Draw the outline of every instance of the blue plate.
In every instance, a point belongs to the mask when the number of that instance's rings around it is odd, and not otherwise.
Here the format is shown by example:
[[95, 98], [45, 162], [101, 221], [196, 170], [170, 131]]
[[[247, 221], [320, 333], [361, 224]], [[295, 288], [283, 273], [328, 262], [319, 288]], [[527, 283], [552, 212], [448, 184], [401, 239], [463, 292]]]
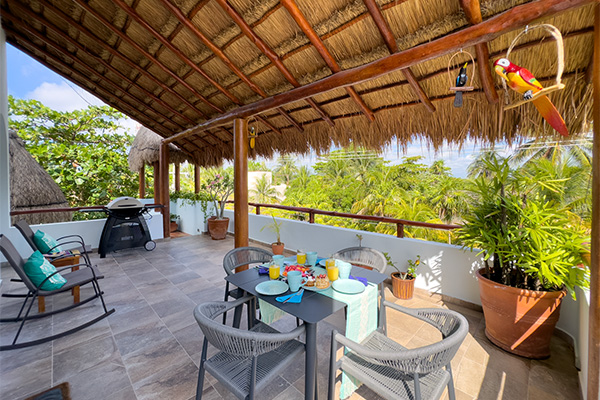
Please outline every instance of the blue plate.
[[351, 279], [339, 279], [334, 281], [332, 285], [333, 289], [339, 292], [347, 294], [355, 294], [362, 293], [365, 289], [365, 285], [359, 281]]
[[278, 295], [286, 292], [289, 288], [288, 284], [284, 282], [276, 280], [271, 280], [262, 282], [256, 285], [255, 289], [259, 294], [266, 295]]

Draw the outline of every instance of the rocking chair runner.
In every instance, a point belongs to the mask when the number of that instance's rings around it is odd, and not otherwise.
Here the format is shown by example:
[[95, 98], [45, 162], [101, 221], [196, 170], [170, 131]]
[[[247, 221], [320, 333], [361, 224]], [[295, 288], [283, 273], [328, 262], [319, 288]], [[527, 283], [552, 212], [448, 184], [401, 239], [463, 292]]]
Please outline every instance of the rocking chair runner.
[[[96, 267], [85, 263], [77, 265], [83, 269], [61, 275], [68, 281], [58, 290], [45, 290], [40, 288], [53, 274], [72, 268], [73, 266], [58, 268], [56, 272], [48, 277], [36, 287], [23, 270], [25, 262], [8, 238], [0, 233], [0, 250], [27, 288], [28, 292], [17, 316], [12, 318], [1, 318], [0, 322], [22, 322], [11, 345], [0, 345], [0, 351], [16, 349], [40, 344], [66, 336], [81, 330], [97, 322], [113, 313], [116, 309], [107, 310], [98, 281], [98, 271]], [[44, 317], [63, 312], [84, 304], [99, 297], [101, 301], [104, 313], [96, 318], [67, 331], [35, 340], [19, 343], [17, 341], [25, 323], [25, 321]], [[39, 296], [49, 296], [68, 291], [74, 287], [83, 285], [92, 283], [95, 294], [79, 303], [55, 310], [30, 316], [31, 308]]]

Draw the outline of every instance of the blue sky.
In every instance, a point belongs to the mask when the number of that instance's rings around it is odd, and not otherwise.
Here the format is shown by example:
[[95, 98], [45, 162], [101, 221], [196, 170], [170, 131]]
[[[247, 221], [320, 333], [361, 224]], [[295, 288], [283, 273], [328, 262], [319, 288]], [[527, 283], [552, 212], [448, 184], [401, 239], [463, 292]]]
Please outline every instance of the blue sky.
[[[70, 111], [84, 108], [91, 104], [102, 105], [101, 101], [94, 96], [58, 75], [11, 45], [7, 45], [7, 63], [8, 93], [16, 98], [27, 99], [34, 99], [53, 109], [61, 111]], [[479, 151], [479, 147], [472, 143], [465, 143], [462, 151], [446, 148], [436, 154], [428, 150], [426, 146], [420, 143], [409, 144], [405, 154], [401, 151], [399, 155], [395, 147], [383, 151], [384, 158], [394, 163], [400, 162], [403, 157], [420, 155], [424, 157], [423, 163], [429, 164], [438, 159], [444, 159], [447, 166], [451, 168], [454, 175], [460, 177], [466, 177], [466, 168], [471, 162]], [[134, 135], [140, 124], [130, 119], [121, 122], [129, 132]], [[298, 161], [303, 164], [311, 164], [316, 162], [316, 157], [306, 157]]]

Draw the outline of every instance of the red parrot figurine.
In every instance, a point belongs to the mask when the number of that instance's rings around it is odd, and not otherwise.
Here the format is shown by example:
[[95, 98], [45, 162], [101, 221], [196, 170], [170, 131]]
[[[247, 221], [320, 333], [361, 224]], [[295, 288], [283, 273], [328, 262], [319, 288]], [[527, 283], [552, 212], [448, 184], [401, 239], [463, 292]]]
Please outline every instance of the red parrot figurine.
[[[512, 89], [524, 95], [525, 100], [531, 99], [532, 95], [542, 90], [543, 88], [531, 72], [524, 68], [518, 66], [512, 63], [507, 58], [500, 58], [494, 62], [494, 67], [497, 74], [504, 78]], [[568, 130], [563, 119], [550, 100], [547, 96], [542, 95], [535, 98], [532, 102], [546, 121], [557, 131], [564, 136], [568, 136]]]

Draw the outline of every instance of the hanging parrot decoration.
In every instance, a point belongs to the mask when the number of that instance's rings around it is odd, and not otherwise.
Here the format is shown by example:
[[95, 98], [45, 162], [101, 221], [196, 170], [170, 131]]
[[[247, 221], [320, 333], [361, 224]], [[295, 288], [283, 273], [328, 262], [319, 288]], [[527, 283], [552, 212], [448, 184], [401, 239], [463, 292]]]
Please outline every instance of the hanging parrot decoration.
[[[522, 94], [525, 100], [531, 99], [534, 93], [540, 92], [543, 88], [531, 72], [524, 68], [518, 66], [512, 63], [507, 58], [500, 58], [494, 62], [494, 66], [496, 73], [506, 80], [509, 86], [514, 90]], [[558, 132], [564, 136], [568, 136], [568, 130], [564, 121], [560, 114], [547, 96], [542, 95], [535, 98], [532, 102], [545, 120]]]
[[254, 126], [253, 125], [250, 129], [249, 135], [250, 141], [250, 149], [254, 149], [255, 145], [256, 136], [257, 136]]
[[[456, 87], [464, 87], [466, 84], [468, 79], [466, 67], [467, 67], [468, 62], [464, 62], [466, 63], [462, 66], [456, 79]], [[462, 107], [463, 103], [463, 92], [461, 91], [456, 91], [455, 96], [454, 103], [454, 107]]]

